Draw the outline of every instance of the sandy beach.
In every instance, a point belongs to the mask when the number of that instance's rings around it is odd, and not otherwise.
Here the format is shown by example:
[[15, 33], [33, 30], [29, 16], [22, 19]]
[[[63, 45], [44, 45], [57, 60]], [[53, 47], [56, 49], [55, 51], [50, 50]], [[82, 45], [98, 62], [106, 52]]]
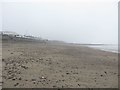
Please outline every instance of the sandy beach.
[[3, 88], [117, 88], [118, 86], [118, 57], [116, 53], [107, 52], [82, 46], [77, 45], [63, 44], [46, 43], [28, 42], [15, 42], [13, 43], [3, 42], [2, 49], [2, 65], [3, 71], [2, 75], [3, 83]]
[[0, 39], [0, 53], [1, 51], [0, 56], [0, 89], [2, 89], [2, 46], [1, 37]]

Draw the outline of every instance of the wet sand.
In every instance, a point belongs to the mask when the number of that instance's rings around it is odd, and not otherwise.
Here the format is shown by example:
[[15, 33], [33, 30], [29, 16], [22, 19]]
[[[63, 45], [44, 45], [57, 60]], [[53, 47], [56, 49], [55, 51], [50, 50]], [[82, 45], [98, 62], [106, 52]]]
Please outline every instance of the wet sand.
[[4, 42], [2, 46], [2, 55], [3, 73], [2, 77], [3, 81], [3, 88], [117, 88], [118, 86], [118, 58], [116, 53], [107, 52], [98, 50], [76, 45], [59, 44], [41, 43], [25, 43], [21, 42], [17, 43], [8, 43]]

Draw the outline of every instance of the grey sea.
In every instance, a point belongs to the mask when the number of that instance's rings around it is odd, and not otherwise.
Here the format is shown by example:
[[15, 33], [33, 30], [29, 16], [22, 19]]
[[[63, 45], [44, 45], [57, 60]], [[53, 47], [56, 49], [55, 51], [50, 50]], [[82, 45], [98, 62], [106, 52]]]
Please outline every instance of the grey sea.
[[102, 50], [105, 51], [107, 51], [116, 53], [120, 53], [119, 48], [118, 50], [118, 45], [116, 44], [105, 44], [103, 45], [88, 45], [88, 47], [89, 47]]

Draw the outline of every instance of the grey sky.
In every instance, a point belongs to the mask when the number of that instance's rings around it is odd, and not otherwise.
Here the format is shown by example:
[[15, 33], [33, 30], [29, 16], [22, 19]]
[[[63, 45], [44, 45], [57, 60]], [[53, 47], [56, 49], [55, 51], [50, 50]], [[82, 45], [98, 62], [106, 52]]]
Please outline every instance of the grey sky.
[[113, 0], [108, 1], [108, 0], [100, 2], [96, 2], [93, 0], [90, 1], [92, 2], [86, 0], [86, 2], [66, 2], [53, 2], [32, 2], [34, 1], [28, 2], [7, 2], [2, 3], [2, 30], [13, 31], [18, 32], [16, 33], [24, 34], [40, 36], [43, 38], [55, 40], [60, 40], [68, 42], [87, 43], [117, 43], [118, 35], [118, 12], [117, 1]]

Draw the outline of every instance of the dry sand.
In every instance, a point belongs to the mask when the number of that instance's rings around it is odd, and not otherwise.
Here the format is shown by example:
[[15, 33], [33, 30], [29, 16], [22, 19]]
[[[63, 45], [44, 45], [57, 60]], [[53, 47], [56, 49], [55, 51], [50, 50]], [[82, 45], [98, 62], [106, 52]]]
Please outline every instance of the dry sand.
[[118, 58], [117, 54], [109, 52], [102, 51], [81, 46], [69, 45], [45, 44], [47, 43], [22, 43], [18, 42], [20, 43], [3, 43], [2, 52], [2, 56], [3, 63], [2, 61], [3, 67], [3, 73], [2, 77], [3, 81], [3, 88], [117, 88], [118, 86]]

